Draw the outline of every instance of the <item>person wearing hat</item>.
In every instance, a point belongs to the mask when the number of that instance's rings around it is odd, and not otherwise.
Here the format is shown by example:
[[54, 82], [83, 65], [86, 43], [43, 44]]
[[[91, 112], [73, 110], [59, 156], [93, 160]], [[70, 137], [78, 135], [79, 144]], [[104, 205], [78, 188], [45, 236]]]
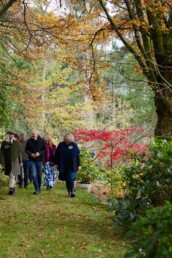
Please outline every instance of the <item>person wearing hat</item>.
[[7, 134], [7, 138], [2, 142], [1, 146], [1, 150], [3, 158], [4, 164], [3, 163], [5, 175], [9, 176], [9, 194], [11, 195], [15, 193], [16, 186], [16, 182], [17, 178], [20, 173], [20, 165], [22, 165], [21, 160], [21, 154], [20, 147], [18, 141], [16, 141], [14, 136], [15, 134], [16, 133], [12, 131], [8, 131]]

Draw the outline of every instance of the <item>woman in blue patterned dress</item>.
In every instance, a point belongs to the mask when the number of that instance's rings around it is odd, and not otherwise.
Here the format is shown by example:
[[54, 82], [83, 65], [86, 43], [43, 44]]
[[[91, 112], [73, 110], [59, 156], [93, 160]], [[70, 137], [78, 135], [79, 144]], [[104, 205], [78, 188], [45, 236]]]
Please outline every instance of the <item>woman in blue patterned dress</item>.
[[47, 188], [47, 190], [50, 190], [53, 186], [56, 180], [57, 175], [56, 174], [55, 167], [53, 161], [56, 149], [56, 147], [53, 143], [51, 138], [49, 137], [47, 137], [46, 144], [46, 155], [45, 153], [43, 164], [44, 162], [44, 175], [45, 173], [44, 182], [44, 186], [48, 187]]

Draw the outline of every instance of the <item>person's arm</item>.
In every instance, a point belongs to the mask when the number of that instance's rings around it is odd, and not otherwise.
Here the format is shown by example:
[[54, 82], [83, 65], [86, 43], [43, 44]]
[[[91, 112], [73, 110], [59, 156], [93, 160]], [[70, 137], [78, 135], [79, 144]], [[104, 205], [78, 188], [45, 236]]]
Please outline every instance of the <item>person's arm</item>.
[[46, 153], [46, 145], [44, 140], [42, 140], [41, 150], [35, 154], [37, 155], [35, 156], [41, 156]]
[[77, 154], [76, 158], [78, 170], [82, 169], [81, 168], [81, 162], [80, 155], [80, 151], [76, 143]]
[[4, 159], [2, 151], [2, 149], [0, 149], [0, 163], [3, 168], [4, 166]]
[[21, 147], [19, 143], [17, 141], [18, 147], [19, 156], [18, 157], [20, 166], [23, 166], [22, 160], [22, 156]]
[[29, 148], [29, 142], [27, 140], [26, 144], [25, 151], [29, 156], [32, 156], [32, 153]]
[[60, 157], [60, 147], [61, 145], [60, 142], [56, 149], [55, 154], [53, 158], [53, 160], [54, 164], [58, 166], [59, 165]]
[[80, 167], [81, 166], [81, 162], [80, 155], [77, 155], [77, 159], [76, 157], [77, 161], [77, 166]]
[[3, 165], [2, 163], [3, 170], [5, 167], [5, 155], [4, 146], [4, 142], [2, 142], [1, 147], [2, 159]]

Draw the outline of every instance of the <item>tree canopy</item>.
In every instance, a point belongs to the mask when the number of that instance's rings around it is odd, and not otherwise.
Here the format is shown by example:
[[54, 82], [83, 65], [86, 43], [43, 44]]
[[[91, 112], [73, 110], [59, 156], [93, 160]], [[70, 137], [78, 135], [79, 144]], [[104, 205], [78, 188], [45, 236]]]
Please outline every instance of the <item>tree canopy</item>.
[[[73, 81], [70, 87], [77, 88], [84, 93], [85, 98], [91, 98], [93, 102], [98, 102], [97, 107], [102, 108], [105, 98], [109, 99], [113, 96], [108, 89], [109, 85], [105, 77], [106, 72], [112, 64], [110, 57], [109, 52], [113, 53], [113, 49], [109, 46], [115, 41], [120, 40], [125, 48], [134, 56], [136, 62], [133, 66], [133, 71], [139, 74], [142, 73], [144, 82], [150, 87], [154, 95], [154, 99], [157, 115], [157, 122], [155, 130], [155, 135], [162, 137], [167, 137], [171, 135], [172, 119], [171, 96], [171, 54], [172, 50], [171, 37], [171, 1], [163, 0], [159, 1], [155, 0], [143, 0], [131, 1], [125, 0], [99, 1], [89, 0], [85, 1], [77, 0], [70, 1], [66, 0], [57, 2], [37, 1], [30, 2], [29, 1], [1, 1], [0, 10], [1, 35], [0, 40], [0, 48], [4, 56], [6, 69], [2, 60], [0, 68], [2, 74], [9, 69], [7, 80], [2, 79], [1, 84], [1, 94], [7, 94], [23, 107], [31, 114], [35, 104], [38, 112], [43, 112], [42, 107], [45, 103], [43, 94], [48, 92], [47, 87], [48, 82], [44, 77], [45, 73], [41, 69], [41, 63], [60, 62], [69, 66], [73, 71], [71, 77], [77, 70], [78, 80]], [[22, 100], [21, 95], [26, 97], [30, 104]], [[40, 62], [40, 58], [45, 61]], [[1, 106], [5, 105], [4, 101]], [[139, 87], [143, 87], [141, 83]]]

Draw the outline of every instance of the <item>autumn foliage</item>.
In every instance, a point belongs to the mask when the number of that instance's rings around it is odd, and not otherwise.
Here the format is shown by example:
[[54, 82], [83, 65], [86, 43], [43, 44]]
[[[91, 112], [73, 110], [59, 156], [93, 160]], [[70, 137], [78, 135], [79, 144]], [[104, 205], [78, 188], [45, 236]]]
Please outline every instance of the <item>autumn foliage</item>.
[[105, 164], [107, 168], [113, 168], [114, 164], [118, 164], [123, 161], [127, 159], [129, 154], [134, 153], [142, 153], [146, 151], [146, 146], [148, 146], [144, 143], [140, 143], [137, 141], [142, 138], [144, 134], [144, 130], [141, 128], [130, 127], [123, 130], [104, 131], [94, 130], [80, 129], [73, 132], [75, 136], [76, 141], [82, 144], [83, 145], [90, 143], [92, 143], [92, 150], [95, 150], [96, 154], [97, 155], [93, 158], [99, 160], [101, 160]]

